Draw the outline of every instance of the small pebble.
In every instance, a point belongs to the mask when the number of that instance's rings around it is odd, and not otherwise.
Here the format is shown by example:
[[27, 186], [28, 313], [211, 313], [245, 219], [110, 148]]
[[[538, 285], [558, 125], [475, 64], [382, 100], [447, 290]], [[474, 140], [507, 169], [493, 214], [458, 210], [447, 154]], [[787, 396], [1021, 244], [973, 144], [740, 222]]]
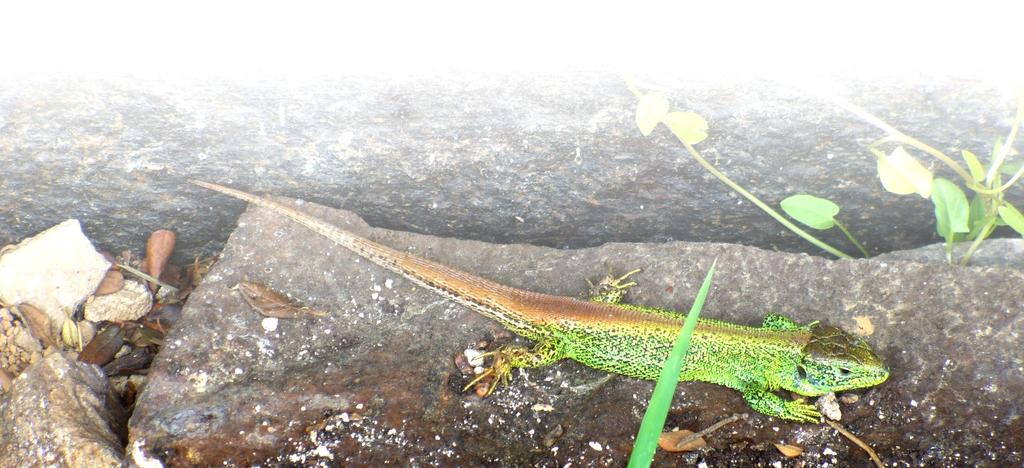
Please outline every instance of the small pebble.
[[841, 420], [842, 415], [839, 403], [834, 393], [831, 392], [817, 399], [816, 405], [822, 414], [828, 418], [836, 421]]
[[261, 324], [263, 329], [267, 332], [272, 332], [276, 330], [278, 326], [279, 320], [275, 317], [267, 317], [262, 320]]
[[464, 354], [470, 365], [475, 367], [478, 366], [482, 366], [484, 362], [483, 357], [484, 353], [478, 350], [474, 349], [464, 349]]

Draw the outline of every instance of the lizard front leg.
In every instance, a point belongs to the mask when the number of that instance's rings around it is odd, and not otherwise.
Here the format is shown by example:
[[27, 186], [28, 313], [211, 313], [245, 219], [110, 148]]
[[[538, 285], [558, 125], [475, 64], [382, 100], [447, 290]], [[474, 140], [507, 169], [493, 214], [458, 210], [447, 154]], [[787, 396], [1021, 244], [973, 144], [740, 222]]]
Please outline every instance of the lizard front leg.
[[549, 365], [566, 357], [564, 349], [553, 339], [547, 339], [537, 342], [532, 349], [517, 345], [509, 345], [503, 346], [493, 352], [485, 353], [483, 357], [492, 356], [494, 359], [493, 364], [464, 387], [463, 391], [467, 390], [485, 378], [493, 377], [493, 382], [488, 388], [484, 396], [488, 396], [501, 384], [508, 385], [512, 370], [516, 368], [535, 368]]
[[595, 284], [588, 279], [587, 282], [590, 287], [588, 298], [590, 301], [611, 304], [620, 304], [626, 293], [629, 288], [637, 285], [636, 281], [623, 282], [629, 277], [641, 271], [641, 269], [635, 269], [626, 273], [619, 277], [614, 277], [609, 266], [609, 270], [605, 278]]
[[751, 408], [763, 414], [789, 420], [810, 423], [819, 423], [821, 415], [813, 405], [799, 401], [791, 400], [787, 401], [757, 384], [741, 389], [744, 398]]

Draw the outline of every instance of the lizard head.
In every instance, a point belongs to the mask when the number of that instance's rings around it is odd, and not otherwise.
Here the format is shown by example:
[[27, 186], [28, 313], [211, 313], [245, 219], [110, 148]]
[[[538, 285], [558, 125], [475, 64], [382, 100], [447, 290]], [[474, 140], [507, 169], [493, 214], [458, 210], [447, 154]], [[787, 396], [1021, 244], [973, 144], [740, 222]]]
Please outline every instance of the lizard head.
[[889, 370], [870, 346], [862, 339], [832, 326], [817, 324], [810, 327], [812, 336], [803, 350], [802, 358], [797, 367], [793, 391], [806, 396], [817, 396], [832, 392], [873, 386], [883, 382], [889, 377]]

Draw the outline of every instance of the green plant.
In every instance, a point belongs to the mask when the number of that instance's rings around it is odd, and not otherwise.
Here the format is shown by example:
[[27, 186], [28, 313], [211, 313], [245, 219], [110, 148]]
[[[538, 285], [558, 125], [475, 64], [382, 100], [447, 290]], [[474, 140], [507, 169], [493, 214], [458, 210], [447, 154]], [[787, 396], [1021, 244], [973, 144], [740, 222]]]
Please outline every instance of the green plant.
[[[898, 130], [860, 107], [836, 97], [829, 97], [834, 103], [884, 131], [888, 135], [871, 143], [867, 149], [877, 157], [877, 171], [883, 186], [887, 191], [900, 195], [914, 194], [931, 199], [934, 206], [937, 233], [945, 239], [947, 261], [953, 263], [952, 248], [957, 241], [972, 241], [971, 245], [960, 261], [962, 265], [968, 262], [983, 240], [990, 236], [997, 226], [1009, 226], [1024, 237], [1024, 215], [1004, 198], [1006, 191], [1024, 175], [1024, 167], [1018, 163], [1007, 165], [1007, 158], [1012, 155], [1012, 149], [1024, 116], [1024, 95], [1018, 99], [1016, 113], [1007, 137], [1002, 141], [995, 141], [986, 166], [974, 153], [965, 149], [960, 152], [966, 168], [942, 152]], [[904, 148], [906, 146], [938, 159], [961, 178], [965, 187], [975, 193], [969, 203], [966, 194], [955, 182], [936, 176]], [[888, 153], [882, 149], [885, 145], [895, 145]], [[1007, 175], [1011, 178], [1004, 183], [1002, 175]]]
[[[771, 207], [729, 178], [706, 160], [694, 146], [704, 140], [708, 135], [708, 124], [704, 118], [693, 112], [670, 111], [670, 104], [664, 94], [657, 92], [642, 92], [627, 80], [630, 90], [639, 99], [636, 110], [636, 124], [644, 136], [649, 136], [660, 123], [666, 125], [696, 161], [710, 173], [794, 233], [829, 253], [841, 258], [851, 258], [851, 256], [815, 237], [791, 222]], [[855, 241], [856, 245], [863, 250], [862, 246]], [[844, 226], [843, 230], [849, 235]]]
[[840, 212], [839, 206], [829, 200], [805, 194], [799, 194], [785, 198], [780, 204], [781, 208], [791, 217], [805, 225], [818, 230], [825, 230], [836, 226], [852, 242], [865, 257], [871, 256], [864, 247], [842, 223], [834, 217]]
[[[973, 241], [959, 263], [966, 264], [984, 239], [988, 238], [997, 226], [1009, 226], [1024, 237], [1024, 215], [1004, 198], [1006, 191], [1024, 175], [1024, 164], [1007, 162], [1024, 115], [1024, 97], [1019, 98], [1014, 122], [1005, 140], [995, 142], [987, 166], [973, 153], [967, 150], [960, 151], [966, 168], [942, 152], [896, 129], [858, 106], [838, 98], [829, 96], [834, 103], [884, 131], [888, 134], [870, 144], [868, 150], [876, 156], [878, 177], [884, 189], [897, 195], [917, 194], [933, 202], [937, 233], [945, 239], [947, 261], [953, 263], [953, 244], [962, 241]], [[665, 124], [699, 164], [725, 184], [761, 209], [789, 230], [822, 249], [840, 258], [851, 258], [851, 256], [822, 241], [795, 225], [709, 163], [694, 147], [708, 136], [708, 123], [697, 113], [673, 111], [665, 95], [658, 92], [642, 92], [627, 78], [630, 91], [639, 98], [636, 110], [636, 124], [644, 136], [649, 136], [659, 124]], [[781, 202], [782, 210], [799, 222], [813, 229], [822, 230], [837, 227], [866, 258], [868, 251], [836, 217], [840, 207], [829, 200], [805, 194], [789, 196]], [[937, 176], [907, 151], [906, 146], [936, 158], [954, 171], [975, 194], [969, 202], [963, 190], [953, 181]], [[880, 149], [887, 145], [895, 145], [888, 153]], [[1004, 183], [1002, 175], [1011, 177]]]
[[699, 316], [709, 290], [715, 270], [716, 259], [709, 269], [669, 356], [665, 362], [640, 426], [628, 464], [629, 468], [648, 467], [652, 460], [667, 417], [679, 379], [684, 359], [688, 351], [692, 334], [696, 327]]

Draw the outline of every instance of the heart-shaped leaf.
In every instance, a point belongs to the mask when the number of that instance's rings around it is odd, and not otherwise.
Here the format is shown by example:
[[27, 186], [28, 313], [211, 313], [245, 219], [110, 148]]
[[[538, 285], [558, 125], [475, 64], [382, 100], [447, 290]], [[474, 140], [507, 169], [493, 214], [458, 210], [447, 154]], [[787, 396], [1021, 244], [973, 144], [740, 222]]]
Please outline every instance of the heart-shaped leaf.
[[970, 231], [968, 224], [970, 208], [965, 194], [956, 184], [944, 178], [935, 178], [933, 185], [931, 198], [935, 207], [936, 227], [938, 234], [950, 242], [956, 233], [965, 233]]
[[985, 172], [984, 168], [975, 154], [970, 151], [965, 149], [966, 150], [962, 150], [962, 155], [969, 169], [971, 175], [975, 182], [981, 182], [985, 176]]
[[708, 122], [701, 116], [692, 112], [672, 112], [665, 116], [664, 122], [679, 139], [693, 145], [697, 144], [707, 138]]
[[970, 230], [966, 236], [966, 240], [974, 240], [980, 233], [986, 222], [986, 214], [984, 201], [979, 195], [975, 195], [971, 200], [969, 206], [969, 219], [968, 223]]
[[664, 119], [669, 110], [669, 103], [666, 97], [660, 92], [649, 92], [640, 98], [636, 110], [636, 123], [641, 132], [645, 136], [649, 136], [657, 125]]
[[789, 216], [806, 225], [815, 229], [822, 230], [832, 228], [835, 224], [834, 216], [841, 210], [838, 206], [829, 200], [805, 194], [799, 194], [788, 197], [781, 202], [781, 207]]
[[877, 169], [883, 187], [889, 192], [902, 195], [916, 193], [927, 199], [931, 194], [934, 175], [900, 146], [891, 153], [878, 158]]
[[1005, 201], [998, 209], [998, 213], [1001, 219], [1004, 221], [1020, 235], [1024, 236], [1024, 215], [1020, 211], [1010, 204]]

